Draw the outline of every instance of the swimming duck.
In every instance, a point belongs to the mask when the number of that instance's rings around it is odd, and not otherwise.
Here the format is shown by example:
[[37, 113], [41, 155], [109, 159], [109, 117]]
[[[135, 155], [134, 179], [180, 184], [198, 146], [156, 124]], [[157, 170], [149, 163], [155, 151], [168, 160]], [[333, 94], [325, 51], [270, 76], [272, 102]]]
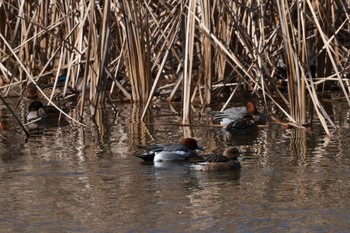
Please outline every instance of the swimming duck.
[[222, 155], [218, 154], [217, 154], [202, 156], [203, 161], [199, 162], [197, 161], [195, 165], [194, 166], [195, 170], [204, 171], [221, 171], [239, 169], [241, 168], [240, 161], [239, 163], [238, 159], [240, 155], [238, 148], [234, 147], [230, 147], [226, 149]]
[[[40, 101], [32, 101], [28, 107], [28, 111], [25, 115], [25, 120], [24, 118], [25, 123], [35, 122], [43, 120], [57, 120], [61, 112], [54, 107], [52, 106], [46, 106]], [[65, 108], [64, 107], [63, 111], [67, 113], [69, 110]]]
[[192, 138], [184, 138], [180, 144], [159, 144], [147, 146], [139, 146], [147, 151], [140, 155], [135, 155], [145, 161], [153, 161], [157, 162], [168, 161], [172, 161], [185, 160], [194, 157], [198, 156], [195, 150], [203, 150], [203, 148], [198, 145], [196, 140]]
[[265, 114], [258, 111], [255, 105], [252, 101], [248, 101], [247, 103], [246, 101], [245, 107], [235, 107], [227, 109], [223, 111], [215, 112], [213, 114], [213, 121], [219, 121], [221, 125], [226, 126], [235, 120], [243, 118], [249, 115], [251, 115], [255, 123], [259, 125], [260, 124], [265, 124], [266, 122], [266, 116]]

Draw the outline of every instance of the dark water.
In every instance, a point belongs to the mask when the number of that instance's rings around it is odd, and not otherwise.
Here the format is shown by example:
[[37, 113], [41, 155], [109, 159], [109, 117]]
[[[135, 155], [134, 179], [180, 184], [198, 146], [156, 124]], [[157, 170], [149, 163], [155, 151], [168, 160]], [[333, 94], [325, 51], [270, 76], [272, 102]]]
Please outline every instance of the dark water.
[[[340, 127], [328, 141], [321, 128], [316, 126], [312, 132], [297, 132], [283, 129], [275, 125], [260, 129], [256, 135], [235, 137], [230, 143], [221, 129], [203, 126], [209, 119], [205, 109], [196, 109], [192, 121], [194, 126], [184, 128], [178, 125], [181, 120], [178, 107], [162, 106], [143, 122], [138, 121], [141, 113], [137, 106], [119, 104], [117, 116], [112, 110], [101, 111], [101, 123], [95, 124], [87, 119], [85, 128], [72, 124], [60, 127], [53, 127], [34, 132], [27, 142], [9, 112], [1, 105], [0, 119], [5, 129], [2, 134], [6, 139], [0, 138], [0, 232], [350, 232], [350, 138], [348, 106], [339, 104], [331, 106], [336, 124]], [[184, 135], [196, 137], [201, 145], [206, 147], [206, 152], [220, 150], [230, 144], [238, 146], [245, 158], [241, 171], [214, 173], [204, 173], [191, 169], [188, 164], [172, 163], [143, 164], [138, 158], [131, 156], [135, 151], [134, 145], [179, 141]], [[25, 107], [23, 103], [17, 111], [23, 115]]]

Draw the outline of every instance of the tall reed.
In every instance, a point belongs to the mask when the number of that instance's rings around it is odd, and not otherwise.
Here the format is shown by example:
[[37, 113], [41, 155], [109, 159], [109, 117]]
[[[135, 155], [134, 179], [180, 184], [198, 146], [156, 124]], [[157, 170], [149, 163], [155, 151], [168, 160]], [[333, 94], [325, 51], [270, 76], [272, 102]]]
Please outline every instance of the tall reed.
[[[190, 105], [195, 101], [203, 105], [212, 104], [225, 88], [231, 87], [231, 92], [223, 107], [227, 107], [239, 90], [245, 89], [261, 94], [265, 102], [271, 102], [279, 108], [291, 122], [298, 124], [308, 123], [306, 104], [309, 97], [327, 134], [331, 134], [329, 128], [336, 126], [323, 108], [318, 93], [337, 86], [350, 106], [349, 82], [346, 76], [349, 69], [350, 26], [347, 1], [308, 0], [304, 1], [273, 0], [261, 1], [202, 0], [156, 1], [125, 0], [87, 1], [78, 0], [34, 1], [7, 0], [0, 2], [0, 60], [0, 90], [6, 95], [19, 86], [24, 91], [28, 83], [34, 83], [49, 104], [55, 105], [55, 92], [61, 75], [66, 74], [64, 89], [65, 95], [70, 85], [79, 95], [77, 103], [78, 121], [82, 120], [83, 112], [89, 100], [92, 115], [96, 114], [97, 109], [108, 98], [146, 103], [142, 116], [144, 117], [154, 95], [160, 95], [169, 101], [173, 101], [179, 92], [183, 106], [183, 123], [188, 122], [191, 110]], [[288, 92], [284, 93], [279, 87], [280, 80], [287, 81]], [[48, 85], [53, 87], [48, 93], [45, 89]], [[285, 110], [280, 106], [289, 106]]]

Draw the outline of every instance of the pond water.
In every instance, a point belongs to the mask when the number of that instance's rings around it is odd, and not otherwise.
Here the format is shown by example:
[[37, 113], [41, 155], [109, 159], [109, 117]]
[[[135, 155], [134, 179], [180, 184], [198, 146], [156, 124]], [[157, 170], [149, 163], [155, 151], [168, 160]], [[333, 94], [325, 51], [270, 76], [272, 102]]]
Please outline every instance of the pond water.
[[[0, 120], [5, 127], [0, 140], [0, 232], [350, 232], [350, 150], [349, 109], [346, 104], [334, 104], [330, 107], [334, 112], [333, 119], [339, 128], [329, 141], [318, 124], [311, 132], [287, 130], [273, 124], [261, 129], [255, 135], [235, 136], [230, 142], [221, 128], [206, 126], [210, 119], [206, 109], [194, 108], [191, 128], [178, 125], [181, 121], [179, 106], [161, 105], [154, 109], [144, 122], [140, 122], [141, 111], [137, 106], [129, 104], [116, 104], [117, 114], [109, 108], [99, 112], [99, 123], [94, 123], [85, 116], [87, 128], [72, 124], [31, 131], [32, 136], [27, 140], [7, 109], [0, 104]], [[193, 170], [187, 163], [167, 163], [145, 164], [138, 158], [134, 156], [136, 145], [180, 141], [183, 136], [194, 136], [207, 152], [220, 151], [229, 145], [238, 146], [245, 160], [241, 162], [242, 167], [240, 171], [205, 173]], [[25, 102], [16, 109], [21, 117], [26, 110]], [[16, 101], [8, 99], [14, 109]]]

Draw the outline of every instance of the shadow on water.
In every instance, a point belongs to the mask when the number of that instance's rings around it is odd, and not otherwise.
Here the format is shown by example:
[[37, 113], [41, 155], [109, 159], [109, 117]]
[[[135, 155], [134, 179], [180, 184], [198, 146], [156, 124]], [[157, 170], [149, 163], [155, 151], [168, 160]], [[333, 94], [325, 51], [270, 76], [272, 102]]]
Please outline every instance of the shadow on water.
[[[99, 110], [94, 122], [85, 117], [87, 128], [71, 124], [45, 128], [34, 134], [26, 143], [22, 133], [7, 111], [0, 105], [0, 119], [4, 127], [3, 135], [7, 140], [0, 138], [0, 220], [3, 232], [157, 232], [282, 232], [347, 232], [349, 228], [350, 204], [348, 197], [350, 170], [350, 134], [347, 117], [342, 112], [343, 107], [333, 105], [335, 123], [342, 126], [328, 141], [316, 123], [311, 131], [286, 130], [272, 124], [265, 128], [259, 128], [256, 134], [235, 136], [229, 140], [221, 128], [209, 127], [208, 109], [195, 109], [189, 126], [181, 126], [180, 105], [158, 105], [149, 112], [144, 121], [139, 121], [142, 111], [138, 105], [116, 104], [117, 112], [109, 108]], [[241, 162], [242, 170], [235, 171], [206, 173], [192, 169], [191, 165], [186, 163], [144, 163], [138, 158], [133, 156], [135, 145], [174, 142], [178, 142], [185, 136], [195, 137], [206, 153], [221, 152], [228, 146], [237, 146], [246, 159]], [[25, 113], [25, 106], [21, 106], [21, 114]]]

